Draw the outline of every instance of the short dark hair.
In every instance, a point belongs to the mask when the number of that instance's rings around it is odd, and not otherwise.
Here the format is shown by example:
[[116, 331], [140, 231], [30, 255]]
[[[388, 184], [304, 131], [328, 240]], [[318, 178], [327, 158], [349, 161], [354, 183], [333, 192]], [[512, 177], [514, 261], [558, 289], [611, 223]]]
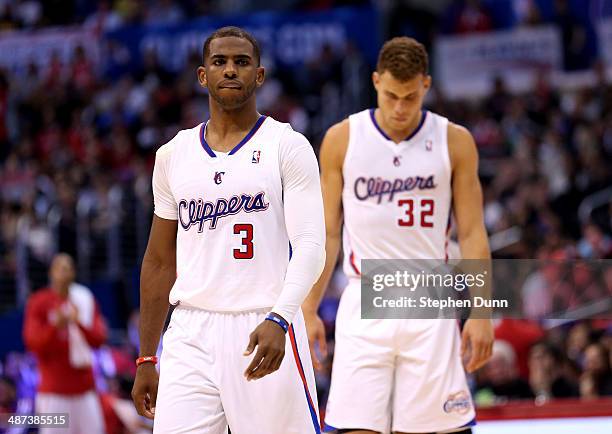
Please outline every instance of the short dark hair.
[[390, 72], [394, 78], [403, 81], [411, 79], [420, 74], [427, 75], [428, 71], [428, 55], [424, 46], [413, 38], [405, 37], [395, 37], [384, 44], [379, 53], [377, 65], [377, 72], [381, 74], [386, 71]]
[[260, 64], [260, 48], [256, 39], [248, 32], [241, 28], [234, 26], [227, 26], [216, 30], [208, 37], [204, 43], [203, 50], [203, 56], [202, 63], [204, 64], [209, 54], [209, 49], [211, 42], [215, 39], [227, 37], [235, 37], [245, 39], [249, 41], [253, 47], [254, 54], [258, 67]]

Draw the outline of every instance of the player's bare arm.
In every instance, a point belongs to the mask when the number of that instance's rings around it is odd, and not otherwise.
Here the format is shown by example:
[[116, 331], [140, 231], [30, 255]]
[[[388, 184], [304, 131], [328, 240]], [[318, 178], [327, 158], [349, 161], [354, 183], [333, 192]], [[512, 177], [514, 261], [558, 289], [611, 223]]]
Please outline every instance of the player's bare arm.
[[317, 313], [318, 308], [333, 273], [339, 254], [341, 243], [342, 215], [342, 197], [343, 181], [342, 168], [349, 140], [349, 124], [348, 119], [333, 126], [327, 131], [320, 148], [321, 181], [325, 218], [326, 238], [325, 248], [326, 252], [326, 260], [324, 270], [303, 304], [303, 309], [310, 347], [310, 351], [314, 367], [318, 370], [322, 368], [322, 362], [317, 356], [315, 349], [315, 343], [317, 344], [321, 357], [326, 357], [327, 353], [325, 330], [323, 323]]
[[[139, 356], [151, 356], [156, 354], [163, 327], [169, 308], [168, 299], [171, 288], [176, 278], [176, 246], [177, 220], [167, 220], [154, 215], [149, 240], [143, 260], [141, 272], [140, 305], [140, 349]], [[135, 381], [132, 393], [132, 397], [139, 414], [148, 418], [153, 419], [157, 395], [158, 375], [154, 363], [142, 363], [137, 369]]]
[[257, 345], [257, 352], [244, 374], [248, 380], [261, 378], [277, 370], [280, 366], [284, 356], [285, 342], [285, 334], [316, 279], [320, 276], [325, 260], [325, 236], [323, 206], [317, 161], [311, 145], [301, 134], [291, 131], [285, 134], [289, 137], [281, 150], [281, 167], [283, 187], [283, 204], [285, 224], [293, 253], [287, 269], [282, 291], [271, 313], [274, 317], [273, 321], [263, 321], [250, 336], [250, 340], [245, 355], [250, 355]]
[[[457, 225], [458, 237], [461, 253], [463, 259], [490, 259], [490, 253], [483, 216], [483, 206], [482, 191], [478, 176], [478, 152], [473, 138], [467, 129], [458, 125], [450, 123], [448, 129], [448, 143], [452, 169], [453, 209]], [[492, 325], [489, 319], [469, 318], [465, 325], [462, 334], [462, 355], [469, 355], [466, 365], [467, 372], [473, 372], [485, 364], [491, 355], [494, 336]]]

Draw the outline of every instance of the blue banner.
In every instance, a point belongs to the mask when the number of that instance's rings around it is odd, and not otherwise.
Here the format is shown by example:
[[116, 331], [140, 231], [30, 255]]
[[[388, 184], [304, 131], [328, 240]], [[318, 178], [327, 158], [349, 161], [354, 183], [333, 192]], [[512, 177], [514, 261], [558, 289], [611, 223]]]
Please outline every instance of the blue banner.
[[201, 53], [204, 40], [216, 29], [223, 26], [232, 25], [242, 27], [253, 34], [260, 43], [262, 50], [262, 59], [264, 66], [286, 68], [298, 67], [305, 62], [316, 59], [323, 46], [328, 45], [333, 49], [343, 49], [349, 42], [355, 45], [370, 64], [375, 63], [377, 52], [381, 45], [377, 12], [371, 8], [342, 8], [329, 11], [301, 13], [265, 12], [243, 15], [210, 17], [200, 18], [170, 26], [140, 26], [125, 28], [106, 34], [107, 52], [107, 61], [113, 67], [125, 66], [129, 68], [138, 68], [141, 64], [144, 53], [148, 50], [154, 50], [163, 66], [173, 71], [180, 69], [192, 52]]

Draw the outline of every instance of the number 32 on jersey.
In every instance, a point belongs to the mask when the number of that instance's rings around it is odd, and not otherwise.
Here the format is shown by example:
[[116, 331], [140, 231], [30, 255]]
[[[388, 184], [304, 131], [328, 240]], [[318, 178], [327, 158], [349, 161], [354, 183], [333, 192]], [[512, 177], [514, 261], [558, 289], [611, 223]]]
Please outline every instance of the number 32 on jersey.
[[433, 228], [433, 216], [435, 203], [433, 199], [406, 198], [404, 199], [398, 199], [398, 205], [402, 211], [402, 217], [397, 220], [398, 225], [401, 227], [410, 227]]

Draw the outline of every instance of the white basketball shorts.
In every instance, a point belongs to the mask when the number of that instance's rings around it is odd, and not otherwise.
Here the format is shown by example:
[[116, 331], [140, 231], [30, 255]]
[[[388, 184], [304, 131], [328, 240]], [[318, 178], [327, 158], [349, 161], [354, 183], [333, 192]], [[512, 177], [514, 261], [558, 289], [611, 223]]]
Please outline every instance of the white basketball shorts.
[[36, 413], [68, 413], [69, 419], [67, 428], [43, 427], [39, 428], [39, 434], [83, 434], [81, 433], [102, 434], [105, 432], [103, 413], [99, 397], [96, 392], [92, 390], [79, 395], [61, 395], [49, 393], [38, 393], [36, 397]]
[[456, 321], [443, 319], [399, 319], [367, 320], [361, 319], [360, 294], [360, 281], [352, 280], [342, 295], [336, 320], [336, 339], [330, 393], [326, 410], [325, 425], [330, 429], [365, 429], [385, 433], [392, 431], [415, 433], [440, 432], [474, 424], [475, 414], [460, 356], [460, 337]]
[[300, 310], [286, 336], [286, 350], [280, 369], [258, 380], [247, 381], [243, 374], [256, 352], [247, 357], [243, 355], [249, 341], [249, 334], [265, 319], [266, 311], [224, 313], [181, 307], [174, 309], [168, 329], [163, 338], [163, 349], [160, 362], [160, 377], [154, 421], [154, 434], [196, 433], [201, 434], [225, 434], [229, 424], [232, 434], [295, 434], [320, 433], [314, 375], [303, 317]]

